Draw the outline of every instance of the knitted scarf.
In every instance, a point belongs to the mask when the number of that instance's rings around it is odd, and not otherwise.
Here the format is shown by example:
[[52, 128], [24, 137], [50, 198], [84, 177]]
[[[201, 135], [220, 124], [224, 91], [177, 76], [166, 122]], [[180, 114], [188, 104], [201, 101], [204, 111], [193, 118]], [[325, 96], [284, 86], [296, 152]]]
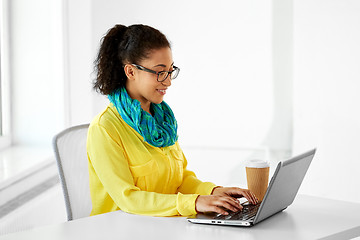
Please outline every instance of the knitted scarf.
[[151, 103], [151, 105], [153, 116], [142, 109], [139, 101], [135, 99], [130, 98], [124, 86], [110, 94], [108, 97], [110, 101], [116, 108], [123, 120], [143, 137], [146, 142], [155, 147], [165, 147], [173, 145], [178, 140], [177, 129], [177, 122], [173, 113], [168, 104], [163, 101], [162, 103], [158, 104]]

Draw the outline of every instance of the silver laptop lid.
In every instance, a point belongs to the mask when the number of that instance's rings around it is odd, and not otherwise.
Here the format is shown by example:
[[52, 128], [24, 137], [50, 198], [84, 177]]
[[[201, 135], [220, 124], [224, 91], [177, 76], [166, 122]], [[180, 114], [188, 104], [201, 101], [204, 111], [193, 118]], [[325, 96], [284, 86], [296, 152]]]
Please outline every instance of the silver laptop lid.
[[254, 220], [254, 224], [261, 221], [286, 208], [291, 204], [294, 200], [315, 153], [317, 149], [314, 149], [307, 152], [297, 156], [285, 161], [279, 163], [272, 178], [267, 190], [260, 208]]

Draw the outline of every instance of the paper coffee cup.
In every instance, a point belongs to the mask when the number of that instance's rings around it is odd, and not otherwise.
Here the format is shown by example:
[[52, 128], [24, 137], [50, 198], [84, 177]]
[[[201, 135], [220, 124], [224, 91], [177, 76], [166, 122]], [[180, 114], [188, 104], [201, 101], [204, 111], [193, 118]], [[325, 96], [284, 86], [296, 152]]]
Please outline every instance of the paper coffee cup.
[[261, 201], [262, 201], [266, 192], [268, 186], [269, 172], [270, 167], [268, 163], [264, 161], [260, 160], [252, 160], [247, 162], [246, 166], [246, 170], [247, 180], [248, 189], [253, 192], [260, 202]]

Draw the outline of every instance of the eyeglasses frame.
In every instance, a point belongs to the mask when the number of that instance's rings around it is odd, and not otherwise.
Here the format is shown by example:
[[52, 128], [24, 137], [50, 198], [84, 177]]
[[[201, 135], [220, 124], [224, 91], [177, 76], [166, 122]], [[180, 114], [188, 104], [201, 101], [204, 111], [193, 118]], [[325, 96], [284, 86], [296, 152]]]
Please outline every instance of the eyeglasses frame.
[[[163, 82], [167, 79], [169, 75], [172, 76], [171, 75], [173, 72], [177, 70], [180, 71], [180, 68], [179, 68], [175, 66], [172, 67], [175, 68], [171, 71], [161, 71], [157, 72], [153, 70], [147, 68], [140, 65], [134, 64], [130, 64], [132, 65], [138, 69], [140, 70], [154, 74], [158, 75], [157, 76], [157, 81], [159, 82]], [[161, 81], [159, 81], [159, 74], [166, 72], [167, 74], [165, 78]], [[172, 78], [170, 77], [170, 81], [171, 80], [175, 79], [177, 76], [175, 78], [171, 79]]]

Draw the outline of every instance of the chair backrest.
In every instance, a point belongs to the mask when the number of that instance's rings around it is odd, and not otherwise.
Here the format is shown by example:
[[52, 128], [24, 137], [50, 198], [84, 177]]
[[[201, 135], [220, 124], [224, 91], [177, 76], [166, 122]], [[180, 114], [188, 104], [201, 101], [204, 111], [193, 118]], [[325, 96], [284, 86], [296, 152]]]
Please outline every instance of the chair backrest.
[[88, 128], [89, 124], [82, 125], [71, 127], [57, 134], [53, 139], [53, 149], [54, 149], [61, 183], [63, 191], [68, 221], [79, 218], [89, 216], [92, 208], [92, 205], [90, 195], [89, 182], [88, 163], [86, 145]]

